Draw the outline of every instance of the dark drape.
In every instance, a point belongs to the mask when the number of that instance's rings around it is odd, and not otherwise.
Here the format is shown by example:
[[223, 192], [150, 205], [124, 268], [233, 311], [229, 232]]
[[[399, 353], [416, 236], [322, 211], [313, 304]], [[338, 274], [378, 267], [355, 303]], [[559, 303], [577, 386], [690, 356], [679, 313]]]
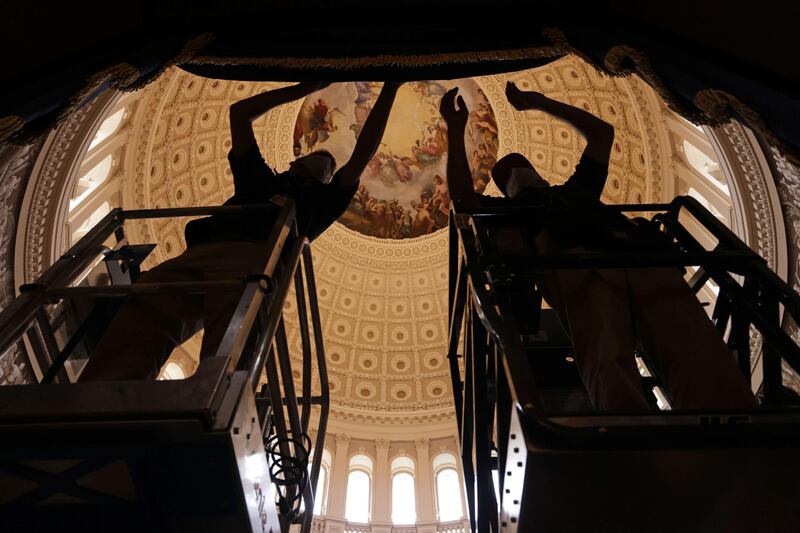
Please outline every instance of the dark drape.
[[323, 2], [278, 7], [253, 5], [178, 20], [168, 13], [159, 24], [129, 32], [5, 84], [0, 95], [0, 138], [22, 142], [49, 129], [101, 91], [110, 87], [126, 90], [137, 89], [157, 77], [163, 69], [176, 64], [197, 75], [215, 78], [260, 81], [322, 81], [448, 79], [534, 68], [568, 54], [577, 54], [611, 75], [638, 74], [661, 94], [672, 108], [695, 123], [717, 125], [732, 118], [740, 120], [796, 162], [800, 153], [800, 95], [795, 84], [750, 64], [743, 64], [712, 50], [628, 20], [605, 21], [598, 12], [582, 10], [578, 16], [575, 6], [545, 2], [522, 9], [504, 0], [475, 4], [464, 2], [435, 9], [425, 1], [377, 8], [366, 2], [349, 2], [349, 9], [332, 10]]

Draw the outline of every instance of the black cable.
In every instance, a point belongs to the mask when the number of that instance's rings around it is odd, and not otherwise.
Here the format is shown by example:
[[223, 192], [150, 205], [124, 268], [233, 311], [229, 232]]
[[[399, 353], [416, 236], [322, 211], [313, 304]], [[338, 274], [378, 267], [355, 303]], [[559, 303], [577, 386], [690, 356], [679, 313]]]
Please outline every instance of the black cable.
[[[265, 439], [264, 445], [268, 460], [270, 477], [277, 490], [279, 512], [292, 522], [301, 516], [300, 507], [308, 480], [308, 460], [311, 443], [309, 436], [304, 432], [298, 439], [289, 436], [285, 437], [280, 437], [276, 434], [271, 435]], [[286, 448], [289, 452], [288, 454], [283, 452], [281, 448]]]

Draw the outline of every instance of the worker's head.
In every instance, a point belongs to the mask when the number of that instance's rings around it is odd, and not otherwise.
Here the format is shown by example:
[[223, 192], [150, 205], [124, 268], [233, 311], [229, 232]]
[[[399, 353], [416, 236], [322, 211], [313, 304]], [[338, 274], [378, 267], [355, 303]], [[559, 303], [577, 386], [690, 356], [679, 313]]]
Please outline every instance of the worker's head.
[[332, 179], [336, 166], [336, 161], [333, 155], [326, 150], [318, 150], [296, 159], [290, 163], [289, 174], [295, 177], [314, 180], [324, 184], [329, 184]]
[[522, 190], [528, 188], [548, 187], [549, 183], [540, 176], [528, 159], [521, 154], [517, 153], [510, 153], [505, 156], [496, 162], [491, 171], [492, 177], [498, 187], [503, 194], [508, 197], [513, 198]]

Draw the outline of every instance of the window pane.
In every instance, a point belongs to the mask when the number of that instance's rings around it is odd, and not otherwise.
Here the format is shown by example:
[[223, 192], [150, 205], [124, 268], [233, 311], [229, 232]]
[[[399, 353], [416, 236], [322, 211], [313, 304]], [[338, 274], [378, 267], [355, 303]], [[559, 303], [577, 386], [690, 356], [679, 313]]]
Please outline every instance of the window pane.
[[724, 177], [718, 163], [710, 158], [703, 152], [694, 145], [688, 141], [684, 139], [683, 144], [684, 153], [689, 164], [696, 170], [708, 179], [708, 181], [725, 193], [729, 195], [729, 190]]
[[[322, 507], [325, 497], [325, 488], [326, 468], [320, 468], [316, 490], [314, 494], [315, 498], [313, 515], [317, 515], [321, 514]], [[311, 464], [309, 461], [309, 465]]]
[[346, 509], [345, 516], [347, 520], [352, 522], [367, 523], [369, 519], [370, 495], [370, 479], [367, 473], [359, 470], [349, 472], [346, 497]]
[[174, 362], [170, 362], [162, 369], [161, 375], [159, 379], [164, 380], [181, 380], [186, 378], [185, 373], [182, 367], [178, 364]]
[[117, 111], [105, 119], [98, 130], [88, 149], [92, 149], [115, 132], [122, 121], [126, 109], [124, 108]]
[[72, 238], [72, 243], [76, 242], [92, 229], [98, 222], [110, 212], [111, 208], [109, 202], [105, 202], [99, 206], [97, 210], [88, 217], [78, 228], [73, 231]]
[[694, 188], [690, 187], [688, 190], [688, 195], [694, 198], [713, 214], [717, 218], [721, 221], [726, 225], [728, 224], [726, 217], [710, 202], [709, 202], [707, 198]]
[[455, 520], [462, 518], [461, 489], [459, 482], [458, 474], [455, 469], [449, 468], [438, 471], [436, 478], [437, 499], [439, 509], [439, 520], [443, 522]]
[[108, 178], [112, 165], [113, 159], [110, 154], [82, 176], [79, 180], [74, 193], [74, 197], [69, 201], [69, 210], [72, 211]]
[[413, 473], [415, 466], [413, 460], [408, 457], [401, 456], [394, 459], [391, 464], [391, 468], [392, 472], [403, 469]]
[[414, 478], [411, 474], [403, 472], [393, 476], [392, 481], [392, 522], [395, 524], [413, 524], [416, 522]]
[[435, 471], [440, 468], [447, 467], [451, 467], [455, 468], [457, 463], [456, 458], [453, 454], [449, 453], [440, 453], [433, 459], [432, 464]]

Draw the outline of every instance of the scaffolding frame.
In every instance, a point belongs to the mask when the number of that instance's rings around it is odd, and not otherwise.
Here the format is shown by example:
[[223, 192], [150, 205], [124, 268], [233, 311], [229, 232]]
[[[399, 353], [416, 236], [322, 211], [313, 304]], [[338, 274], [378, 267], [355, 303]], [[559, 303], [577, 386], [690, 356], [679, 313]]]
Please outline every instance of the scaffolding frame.
[[[243, 428], [233, 426], [243, 403], [248, 403], [261, 440], [277, 437], [286, 456], [305, 465], [308, 458], [308, 439], [313, 406], [320, 406], [314, 449], [323, 450], [330, 403], [322, 330], [309, 240], [297, 232], [294, 201], [276, 196], [268, 204], [135, 210], [114, 209], [32, 283], [20, 286], [20, 294], [0, 315], [0, 354], [27, 340], [30, 357], [42, 376], [38, 384], [0, 387], [0, 432], [11, 446], [23, 444], [44, 425], [74, 423], [80, 426], [98, 421], [168, 423], [172, 420], [189, 419], [199, 422], [204, 431], [239, 435]], [[55, 302], [77, 298], [99, 299], [152, 294], [203, 294], [215, 291], [241, 291], [241, 295], [225, 335], [213, 356], [201, 361], [195, 373], [186, 380], [70, 383], [64, 366], [96, 318], [90, 314], [60, 347], [45, 307]], [[247, 210], [268, 213], [276, 220], [264, 245], [261, 271], [240, 279], [199, 282], [140, 283], [86, 287], [72, 285], [108, 253], [123, 251], [129, 246], [124, 223], [131, 220], [243, 213]], [[125, 503], [96, 492], [65, 485], [62, 478], [44, 479], [41, 472], [22, 471], [12, 460], [1, 460], [0, 471], [43, 484], [36, 490], [0, 505], [0, 516], [17, 516], [58, 490], [67, 490], [72, 495], [121, 505]], [[310, 531], [322, 453], [315, 453], [308, 476], [289, 482], [286, 490], [301, 498], [306, 511], [280, 517], [281, 529], [287, 531], [291, 522], [300, 523], [302, 533]], [[293, 283], [302, 345], [302, 382], [299, 397], [296, 392], [284, 322], [284, 302]], [[272, 514], [267, 509], [271, 492], [256, 482], [252, 494], [243, 494], [254, 531], [259, 523], [266, 528]], [[312, 376], [314, 363], [318, 373], [320, 394], [312, 395]], [[270, 472], [273, 484], [285, 482], [285, 472]], [[292, 439], [307, 443], [301, 447], [286, 444]], [[266, 386], [257, 390], [265, 375]], [[263, 453], [263, 443], [254, 447]], [[111, 250], [105, 245], [113, 239]], [[267, 471], [255, 474], [263, 478]]]
[[[678, 449], [715, 446], [749, 448], [780, 442], [782, 446], [800, 445], [800, 413], [783, 405], [782, 361], [800, 373], [800, 348], [780, 326], [781, 308], [797, 322], [800, 317], [800, 297], [735, 235], [692, 197], [679, 197], [668, 204], [610, 205], [605, 208], [618, 212], [656, 212], [651, 221], [677, 245], [674, 251], [653, 252], [537, 254], [532, 247], [517, 255], [503, 253], [492, 238], [490, 227], [525, 228], [530, 222], [530, 210], [518, 207], [477, 209], [461, 213], [451, 212], [450, 235], [449, 337], [448, 354], [460, 441], [471, 527], [474, 532], [529, 531], [534, 527], [530, 515], [523, 526], [525, 504], [533, 512], [524, 484], [529, 483], [533, 455], [542, 451], [585, 451]], [[509, 298], [521, 277], [533, 284], [555, 269], [642, 268], [655, 266], [699, 266], [688, 283], [696, 294], [710, 278], [720, 287], [712, 318], [720, 335], [729, 332], [727, 341], [749, 383], [751, 375], [751, 327], [760, 333], [763, 345], [762, 409], [750, 412], [564, 413], [543, 412], [533, 369]], [[689, 214], [719, 241], [714, 250], [707, 250], [679, 223], [680, 214]], [[492, 470], [498, 471], [496, 487]], [[532, 244], [533, 234], [524, 235]]]

